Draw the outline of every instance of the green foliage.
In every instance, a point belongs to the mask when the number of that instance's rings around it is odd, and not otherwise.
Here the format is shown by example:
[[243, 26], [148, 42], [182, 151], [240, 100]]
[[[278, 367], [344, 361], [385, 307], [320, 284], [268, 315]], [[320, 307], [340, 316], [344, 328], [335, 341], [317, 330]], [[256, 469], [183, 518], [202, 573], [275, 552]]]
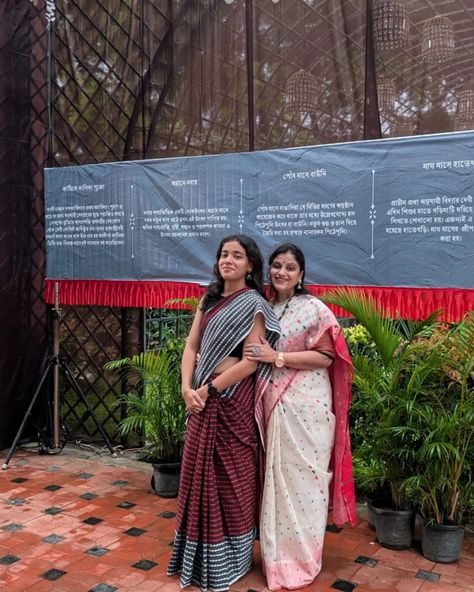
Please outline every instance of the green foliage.
[[436, 371], [431, 374], [429, 388], [422, 390], [412, 406], [410, 420], [405, 429], [422, 443], [416, 450], [415, 457], [417, 471], [405, 480], [404, 485], [409, 495], [417, 501], [424, 517], [437, 523], [461, 523], [473, 504], [474, 490], [472, 476], [474, 459], [474, 313], [469, 313], [459, 325], [449, 328], [441, 328], [429, 339], [425, 339], [422, 347], [414, 351], [419, 358], [419, 365], [436, 366]]
[[436, 312], [424, 321], [405, 321], [388, 319], [372, 300], [358, 295], [352, 290], [335, 290], [323, 299], [349, 310], [363, 326], [375, 345], [374, 351], [366, 334], [357, 327], [347, 330], [355, 367], [354, 400], [351, 412], [351, 434], [354, 451], [354, 471], [357, 485], [363, 489], [374, 489], [388, 482], [395, 507], [403, 506], [407, 499], [415, 502], [426, 519], [439, 523], [461, 523], [473, 506], [474, 424], [474, 313], [469, 313], [458, 326], [446, 327], [435, 322]]
[[374, 427], [378, 422], [382, 408], [379, 385], [384, 379], [385, 371], [377, 349], [366, 328], [361, 323], [343, 329], [355, 370], [352, 392], [352, 404], [350, 410], [350, 434], [353, 453], [353, 467], [356, 486], [359, 494], [366, 495], [382, 489], [384, 484], [383, 471], [384, 465], [379, 461], [374, 440]]
[[354, 453], [354, 472], [358, 488], [366, 491], [389, 487], [395, 508], [403, 507], [406, 503], [405, 479], [412, 475], [415, 462], [415, 452], [421, 444], [418, 435], [404, 429], [410, 416], [412, 402], [426, 386], [431, 374], [438, 366], [420, 368], [413, 356], [413, 348], [420, 347], [417, 343], [418, 336], [431, 333], [436, 325], [435, 313], [423, 321], [401, 321], [388, 318], [370, 297], [365, 297], [350, 289], [338, 289], [324, 295], [323, 300], [341, 307], [350, 312], [363, 327], [363, 331], [355, 328], [349, 336], [349, 343], [356, 341], [351, 348], [354, 353], [353, 360], [355, 371], [353, 404], [351, 412], [351, 435]]
[[187, 298], [177, 298], [168, 300], [164, 306], [176, 305], [180, 308], [168, 309], [148, 309], [146, 323], [146, 334], [147, 350], [153, 350], [164, 346], [169, 347], [170, 343], [177, 339], [179, 340], [186, 337], [189, 333], [190, 328], [194, 315], [200, 303], [200, 299], [196, 297], [191, 297]]
[[190, 297], [186, 298], [178, 298], [170, 299], [164, 304], [168, 305], [175, 304], [179, 304], [183, 308], [190, 310], [194, 313], [196, 312], [198, 308], [201, 300], [197, 297]]
[[168, 461], [180, 460], [184, 440], [185, 422], [185, 408], [180, 389], [180, 361], [184, 344], [182, 340], [169, 341], [167, 349], [142, 353], [132, 357], [108, 362], [105, 366], [105, 371], [118, 373], [132, 385], [131, 390], [120, 397], [119, 403], [125, 403], [128, 413], [127, 417], [120, 422], [118, 428], [121, 435], [139, 432], [145, 432], [147, 454]]
[[361, 356], [369, 358], [373, 358], [377, 356], [375, 345], [368, 332], [362, 324], [357, 324], [352, 326], [343, 328], [343, 332], [352, 357]]
[[372, 299], [361, 296], [354, 290], [348, 289], [337, 289], [327, 293], [322, 297], [323, 302], [334, 304], [350, 312], [365, 329], [369, 334], [375, 345], [382, 361], [386, 367], [390, 364], [395, 352], [400, 344], [400, 339], [394, 327], [395, 321], [382, 315]]
[[389, 318], [381, 308], [377, 306], [374, 300], [370, 297], [361, 296], [355, 289], [340, 289], [325, 293], [322, 298], [324, 302], [337, 305], [351, 313], [366, 330], [375, 344], [376, 348], [385, 367], [389, 367], [402, 349], [419, 334], [425, 330], [433, 327], [438, 311], [422, 321], [402, 321]]
[[148, 309], [146, 321], [146, 350], [154, 350], [164, 347], [168, 347], [169, 343], [177, 339], [182, 340], [188, 335], [193, 316], [188, 310], [172, 309]]

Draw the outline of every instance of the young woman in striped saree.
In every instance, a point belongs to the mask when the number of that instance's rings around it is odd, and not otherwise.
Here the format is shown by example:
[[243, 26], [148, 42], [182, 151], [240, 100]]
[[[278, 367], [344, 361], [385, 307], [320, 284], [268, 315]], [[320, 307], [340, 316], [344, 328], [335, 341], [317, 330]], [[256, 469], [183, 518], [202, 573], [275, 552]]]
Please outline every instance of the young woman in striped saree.
[[214, 269], [215, 280], [209, 287], [196, 315], [184, 351], [182, 363], [182, 390], [189, 416], [181, 472], [175, 539], [168, 571], [169, 576], [180, 572], [181, 587], [192, 584], [204, 590], [223, 592], [251, 568], [256, 516], [259, 448], [264, 436], [258, 433], [258, 424], [263, 430], [263, 409], [262, 396], [271, 376], [272, 365], [243, 359], [243, 347], [248, 341], [257, 342], [262, 334], [271, 345], [275, 344], [279, 336], [279, 326], [272, 310], [262, 295], [262, 257], [254, 241], [244, 235], [226, 237], [220, 244]]
[[274, 294], [273, 303], [274, 311], [280, 323], [282, 336], [276, 348], [264, 339], [246, 344], [245, 355], [249, 361], [273, 363], [275, 367], [270, 385], [265, 394], [264, 401], [267, 436], [265, 481], [260, 524], [260, 541], [262, 553], [262, 565], [270, 590], [281, 588], [296, 589], [310, 584], [320, 572], [328, 506], [332, 505], [333, 519], [337, 526], [347, 522], [354, 526], [356, 522], [355, 500], [348, 427], [348, 413], [351, 391], [352, 365], [340, 326], [330, 310], [304, 288], [305, 260], [302, 251], [294, 244], [285, 244], [275, 250], [270, 257], [270, 283]]

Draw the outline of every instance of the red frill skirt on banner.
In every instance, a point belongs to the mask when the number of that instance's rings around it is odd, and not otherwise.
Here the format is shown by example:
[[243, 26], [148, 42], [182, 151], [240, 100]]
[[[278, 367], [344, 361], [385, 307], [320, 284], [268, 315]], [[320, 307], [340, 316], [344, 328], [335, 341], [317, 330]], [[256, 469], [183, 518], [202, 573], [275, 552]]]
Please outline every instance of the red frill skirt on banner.
[[[58, 283], [58, 296], [59, 304], [122, 307], [161, 308], [180, 308], [180, 304], [167, 304], [170, 300], [195, 297], [201, 297], [205, 289], [197, 284], [178, 282], [152, 281], [64, 280], [46, 280], [45, 299], [50, 304], [54, 304], [54, 284]], [[390, 316], [411, 319], [423, 319], [436, 310], [440, 310], [440, 320], [451, 322], [458, 322], [465, 313], [474, 309], [474, 290], [462, 289], [399, 287], [381, 287], [359, 286], [354, 289], [372, 297]], [[326, 285], [307, 286], [317, 296], [337, 287]], [[338, 317], [350, 316], [346, 311], [330, 305], [330, 307]]]

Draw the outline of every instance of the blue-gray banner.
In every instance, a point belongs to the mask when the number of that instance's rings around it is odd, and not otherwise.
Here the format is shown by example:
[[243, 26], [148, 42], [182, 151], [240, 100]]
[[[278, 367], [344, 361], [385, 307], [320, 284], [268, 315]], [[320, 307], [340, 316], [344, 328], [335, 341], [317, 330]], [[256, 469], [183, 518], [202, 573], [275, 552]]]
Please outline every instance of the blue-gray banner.
[[246, 153], [113, 163], [46, 169], [46, 218], [47, 278], [58, 279], [161, 280], [207, 283], [210, 278], [217, 245], [224, 236], [241, 232], [254, 237], [266, 257], [277, 244], [291, 240], [303, 248], [308, 259], [307, 283], [324, 284], [474, 288], [474, 133], [469, 132]]

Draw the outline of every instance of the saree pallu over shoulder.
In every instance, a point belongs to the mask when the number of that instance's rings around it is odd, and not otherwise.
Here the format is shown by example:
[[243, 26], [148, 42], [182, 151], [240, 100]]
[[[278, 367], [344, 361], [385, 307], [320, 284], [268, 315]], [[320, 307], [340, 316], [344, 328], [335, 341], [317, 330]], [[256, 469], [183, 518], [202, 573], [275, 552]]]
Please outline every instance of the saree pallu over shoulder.
[[[181, 587], [193, 584], [204, 590], [223, 592], [250, 569], [255, 535], [255, 522], [257, 487], [257, 466], [259, 442], [256, 426], [256, 418], [263, 428], [263, 410], [258, 410], [262, 395], [271, 377], [272, 365], [260, 364], [254, 374], [214, 396], [210, 396], [203, 411], [189, 417], [182, 463], [175, 539], [168, 574], [180, 573]], [[200, 327], [200, 358], [192, 381], [196, 389], [212, 377], [214, 369], [251, 331], [257, 314], [261, 313], [265, 320], [266, 338], [275, 345], [279, 335], [279, 325], [271, 309], [263, 298], [253, 290], [245, 289], [224, 299], [204, 313]]]
[[[263, 314], [266, 332], [265, 338], [274, 348], [280, 335], [280, 326], [268, 302], [256, 291], [248, 288], [244, 288], [221, 301], [203, 314], [200, 327], [200, 334], [201, 338], [200, 349], [201, 355], [194, 374], [193, 385], [196, 389], [210, 379], [214, 370], [233, 350], [240, 343], [248, 336], [253, 326], [257, 314]], [[262, 446], [265, 447], [265, 427], [262, 398], [272, 374], [273, 364], [258, 364], [255, 376], [255, 414]], [[239, 384], [235, 384], [220, 394], [221, 398], [232, 397], [239, 388]]]
[[[215, 367], [227, 357], [235, 347], [248, 336], [253, 326], [256, 315], [260, 312], [264, 318], [267, 335], [271, 343], [275, 344], [280, 334], [280, 328], [272, 309], [260, 294], [253, 290], [245, 288], [222, 300], [203, 314], [200, 327], [200, 335], [201, 339], [200, 348], [201, 356], [195, 372], [194, 379], [195, 386], [199, 386], [209, 379]], [[272, 364], [261, 364], [258, 371], [263, 377], [271, 376]]]

